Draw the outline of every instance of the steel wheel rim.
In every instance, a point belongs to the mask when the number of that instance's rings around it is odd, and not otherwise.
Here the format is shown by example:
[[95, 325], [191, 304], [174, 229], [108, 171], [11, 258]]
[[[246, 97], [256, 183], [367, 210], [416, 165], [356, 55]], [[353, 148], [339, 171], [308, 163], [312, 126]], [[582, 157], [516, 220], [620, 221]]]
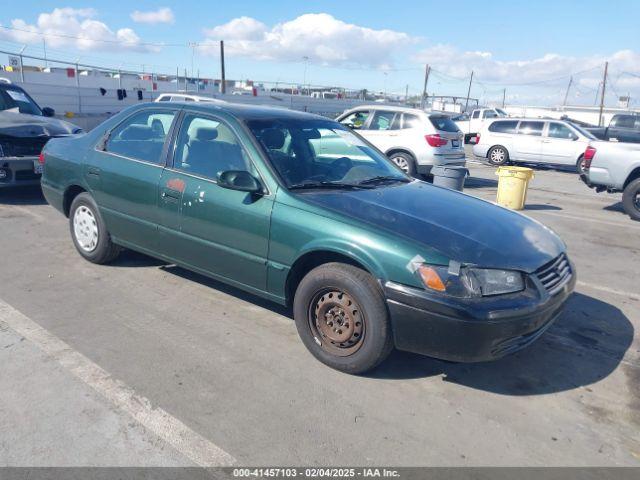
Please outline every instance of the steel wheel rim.
[[97, 247], [98, 241], [98, 228], [96, 219], [92, 211], [87, 207], [82, 205], [76, 209], [73, 220], [74, 234], [76, 240], [81, 249], [86, 252], [92, 252]]
[[406, 173], [409, 173], [409, 165], [406, 159], [402, 157], [393, 157], [392, 160], [400, 169]]
[[505, 154], [504, 150], [500, 149], [493, 149], [491, 153], [491, 160], [497, 163], [502, 163], [505, 159]]
[[635, 194], [634, 198], [634, 202], [633, 202], [636, 209], [636, 210], [640, 211], [640, 191], [637, 191]]
[[584, 173], [586, 170], [586, 160], [583, 158], [581, 158], [578, 164], [578, 167], [581, 173]]
[[352, 355], [361, 348], [365, 334], [366, 321], [359, 305], [348, 293], [336, 288], [326, 288], [315, 294], [310, 304], [308, 318], [310, 327], [316, 342], [322, 349], [334, 355], [342, 357]]

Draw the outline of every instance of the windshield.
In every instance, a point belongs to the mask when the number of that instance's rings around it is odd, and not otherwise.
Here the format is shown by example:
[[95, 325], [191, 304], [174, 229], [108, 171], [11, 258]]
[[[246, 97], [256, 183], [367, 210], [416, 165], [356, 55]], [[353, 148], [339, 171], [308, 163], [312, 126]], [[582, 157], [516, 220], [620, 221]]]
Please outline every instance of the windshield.
[[587, 138], [591, 140], [596, 140], [597, 138], [590, 132], [576, 124], [571, 122], [569, 122], [573, 128]]
[[370, 186], [377, 181], [406, 182], [411, 180], [385, 157], [344, 126], [329, 120], [274, 119], [248, 121], [247, 125], [258, 140], [287, 187], [326, 186], [354, 185]]
[[2, 88], [0, 91], [0, 111], [14, 111], [17, 113], [36, 115], [43, 115], [40, 109], [37, 105], [25, 92], [20, 89], [14, 88]]
[[502, 116], [506, 117], [508, 116], [506, 112], [504, 110], [497, 108], [495, 109], [498, 114]]

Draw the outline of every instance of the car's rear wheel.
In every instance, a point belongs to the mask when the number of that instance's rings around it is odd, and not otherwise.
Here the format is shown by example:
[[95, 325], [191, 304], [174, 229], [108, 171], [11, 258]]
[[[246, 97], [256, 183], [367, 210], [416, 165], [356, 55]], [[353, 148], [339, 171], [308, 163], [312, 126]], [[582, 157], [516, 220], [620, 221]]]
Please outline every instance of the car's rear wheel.
[[406, 153], [400, 152], [396, 152], [389, 155], [389, 159], [395, 163], [399, 168], [409, 175], [414, 176], [416, 175], [416, 164], [414, 158], [410, 155]]
[[587, 173], [586, 172], [586, 162], [583, 155], [581, 155], [578, 159], [576, 165], [576, 169], [577, 173], [582, 175]]
[[629, 183], [624, 190], [622, 202], [625, 211], [633, 220], [640, 221], [640, 178], [638, 178]]
[[385, 359], [393, 348], [391, 328], [388, 313], [382, 292], [374, 278], [364, 270], [351, 265], [340, 263], [328, 263], [311, 270], [300, 282], [294, 297], [294, 316], [298, 332], [306, 348], [321, 362], [335, 369], [352, 374], [361, 374], [375, 367]]
[[121, 248], [112, 242], [108, 231], [97, 206], [90, 194], [84, 192], [76, 196], [71, 204], [69, 217], [71, 236], [74, 244], [78, 252], [86, 259], [94, 263], [101, 264], [109, 262], [116, 258], [120, 252]]
[[509, 155], [507, 150], [502, 146], [493, 146], [489, 151], [487, 157], [490, 164], [497, 166], [505, 165], [509, 160]]

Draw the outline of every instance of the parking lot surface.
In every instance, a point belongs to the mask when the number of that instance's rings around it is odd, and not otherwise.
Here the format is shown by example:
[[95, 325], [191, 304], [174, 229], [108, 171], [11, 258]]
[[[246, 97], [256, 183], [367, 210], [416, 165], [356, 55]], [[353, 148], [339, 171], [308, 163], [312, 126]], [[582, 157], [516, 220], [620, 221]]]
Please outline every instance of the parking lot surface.
[[[541, 339], [525, 350], [495, 362], [479, 364], [453, 364], [398, 351], [367, 377], [348, 376], [321, 365], [303, 348], [288, 310], [200, 276], [133, 252], [127, 252], [109, 267], [85, 262], [73, 249], [66, 219], [47, 205], [37, 189], [0, 192], [0, 445], [0, 464], [13, 466], [288, 465], [582, 465], [640, 465], [640, 301], [638, 279], [640, 223], [631, 221], [621, 210], [620, 195], [597, 194], [582, 184], [574, 173], [536, 170], [523, 213], [545, 224], [561, 235], [578, 270], [578, 286], [563, 315]], [[494, 168], [472, 162], [465, 192], [492, 201], [498, 184]]]

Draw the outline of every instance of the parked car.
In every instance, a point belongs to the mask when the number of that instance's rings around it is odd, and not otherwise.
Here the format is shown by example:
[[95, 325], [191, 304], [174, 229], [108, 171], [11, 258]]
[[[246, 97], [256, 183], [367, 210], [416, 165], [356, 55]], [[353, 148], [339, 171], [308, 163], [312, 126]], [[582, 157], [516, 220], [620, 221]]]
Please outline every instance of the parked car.
[[164, 102], [168, 101], [179, 102], [197, 102], [220, 103], [227, 103], [223, 100], [217, 99], [210, 97], [200, 95], [196, 95], [183, 93], [161, 93], [155, 100], [155, 102]]
[[364, 105], [349, 110], [338, 116], [336, 120], [354, 130], [384, 153], [405, 172], [413, 176], [429, 174], [434, 165], [465, 165], [465, 155], [461, 133], [448, 115], [439, 113], [435, 114], [416, 109], [378, 105]]
[[590, 143], [584, 155], [586, 169], [585, 174], [580, 177], [589, 187], [594, 188], [599, 192], [606, 191], [610, 193], [623, 192], [622, 202], [624, 210], [632, 219], [640, 221], [640, 144], [621, 143], [601, 141], [595, 141]]
[[43, 167], [39, 161], [39, 156], [45, 144], [52, 138], [81, 133], [82, 129], [70, 123], [53, 118], [54, 110], [46, 107], [41, 109], [25, 90], [3, 78], [0, 82], [0, 187], [38, 185]]
[[484, 125], [479, 134], [473, 149], [474, 156], [485, 158], [492, 164], [498, 166], [511, 162], [520, 162], [553, 166], [569, 166], [575, 168], [581, 174], [584, 169], [584, 153], [589, 142], [596, 139], [588, 131], [568, 121], [545, 119], [524, 119], [511, 118], [491, 121]]
[[608, 127], [604, 128], [600, 127], [587, 128], [595, 137], [601, 140], [634, 143], [640, 143], [640, 114], [617, 114], [612, 117]]
[[470, 114], [465, 113], [454, 117], [452, 119], [463, 133], [465, 143], [469, 143], [473, 139], [480, 130], [482, 126], [487, 120], [504, 117], [508, 116], [506, 112], [499, 108], [482, 108], [472, 110]]
[[[119, 113], [83, 137], [54, 140], [46, 145], [43, 190], [48, 202], [68, 217], [72, 240], [80, 255], [94, 264], [114, 261], [122, 247], [138, 250], [282, 304], [292, 305], [296, 327], [305, 346], [319, 361], [345, 372], [362, 373], [381, 363], [393, 347], [459, 362], [489, 360], [518, 350], [537, 340], [558, 316], [575, 283], [575, 272], [562, 241], [549, 229], [527, 217], [476, 198], [410, 178], [368, 142], [340, 123], [319, 116], [283, 109], [237, 105], [181, 104], [169, 102], [137, 105]], [[328, 136], [334, 152], [327, 157], [316, 147]], [[172, 124], [161, 137], [152, 126], [157, 119]], [[335, 157], [336, 137], [342, 138], [340, 158]]]

